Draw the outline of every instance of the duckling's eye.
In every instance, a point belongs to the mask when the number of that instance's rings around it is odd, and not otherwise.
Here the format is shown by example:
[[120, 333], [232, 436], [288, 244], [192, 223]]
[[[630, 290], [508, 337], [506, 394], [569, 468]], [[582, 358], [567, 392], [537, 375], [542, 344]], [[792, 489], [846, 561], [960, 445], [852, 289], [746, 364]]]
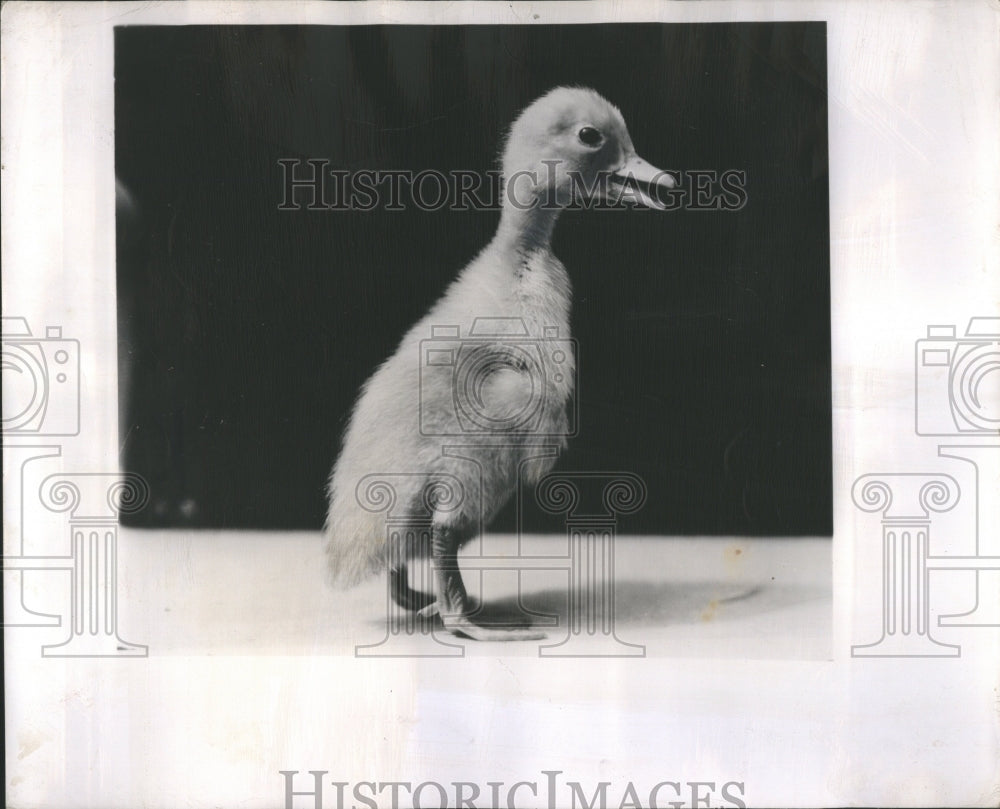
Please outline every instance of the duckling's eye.
[[587, 126], [581, 128], [578, 134], [579, 140], [584, 144], [591, 147], [599, 145], [602, 141], [603, 137], [599, 131], [593, 127]]

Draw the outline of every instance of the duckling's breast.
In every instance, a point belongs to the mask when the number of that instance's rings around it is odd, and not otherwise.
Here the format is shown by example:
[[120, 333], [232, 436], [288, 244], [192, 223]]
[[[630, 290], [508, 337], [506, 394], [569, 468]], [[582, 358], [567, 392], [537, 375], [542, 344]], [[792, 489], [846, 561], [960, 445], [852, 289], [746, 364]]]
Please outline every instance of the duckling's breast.
[[548, 415], [552, 421], [544, 432], [561, 435], [563, 428], [555, 422], [565, 417], [565, 404], [573, 394], [576, 372], [576, 346], [570, 334], [571, 284], [565, 267], [549, 250], [540, 250], [526, 258], [514, 290], [515, 306], [537, 344], [542, 364]]

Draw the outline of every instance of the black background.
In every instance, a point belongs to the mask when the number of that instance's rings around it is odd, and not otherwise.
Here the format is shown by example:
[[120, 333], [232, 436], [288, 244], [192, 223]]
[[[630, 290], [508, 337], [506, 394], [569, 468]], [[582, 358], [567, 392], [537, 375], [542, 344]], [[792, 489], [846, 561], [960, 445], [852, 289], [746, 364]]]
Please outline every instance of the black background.
[[[557, 226], [553, 247], [574, 278], [573, 336], [580, 342], [579, 432], [558, 464], [561, 470], [631, 470], [646, 479], [650, 499], [622, 530], [666, 534], [830, 535], [832, 504], [826, 42], [824, 23], [674, 25], [275, 27], [128, 27], [116, 29], [116, 172], [132, 199], [119, 207], [118, 262], [122, 463], [150, 481], [153, 503], [129, 520], [132, 525], [317, 529], [324, 519], [324, 486], [358, 387], [496, 230], [497, 211], [282, 211], [282, 158], [323, 158], [339, 169], [494, 170], [502, 137], [518, 110], [559, 83], [591, 86], [622, 110], [638, 152], [661, 169], [746, 170], [748, 202], [739, 212], [621, 210], [566, 213]], [[552, 527], [529, 510], [527, 530]], [[495, 525], [508, 531], [515, 526], [510, 508]]]

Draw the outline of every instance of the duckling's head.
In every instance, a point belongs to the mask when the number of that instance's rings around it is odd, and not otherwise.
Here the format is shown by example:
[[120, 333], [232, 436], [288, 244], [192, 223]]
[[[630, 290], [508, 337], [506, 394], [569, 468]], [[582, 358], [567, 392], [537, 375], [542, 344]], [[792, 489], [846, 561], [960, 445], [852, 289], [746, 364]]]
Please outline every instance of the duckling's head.
[[637, 155], [620, 111], [594, 90], [577, 87], [558, 87], [536, 100], [521, 113], [511, 127], [503, 155], [503, 171], [506, 187], [504, 204], [520, 207], [526, 204], [561, 207], [586, 197], [622, 199], [623, 195], [642, 205], [659, 209], [666, 207], [655, 196], [655, 186], [669, 189], [676, 185], [672, 176], [655, 168]]

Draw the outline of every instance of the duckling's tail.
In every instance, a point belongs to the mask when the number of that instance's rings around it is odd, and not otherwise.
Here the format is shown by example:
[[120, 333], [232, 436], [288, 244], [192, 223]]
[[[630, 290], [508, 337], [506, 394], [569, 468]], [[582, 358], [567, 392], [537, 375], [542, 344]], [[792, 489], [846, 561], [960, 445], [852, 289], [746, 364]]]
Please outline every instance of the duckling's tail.
[[385, 568], [386, 556], [386, 541], [383, 515], [371, 513], [362, 508], [356, 500], [354, 487], [347, 485], [346, 475], [339, 468], [335, 468], [329, 487], [329, 509], [324, 531], [328, 581], [335, 586], [352, 586]]

